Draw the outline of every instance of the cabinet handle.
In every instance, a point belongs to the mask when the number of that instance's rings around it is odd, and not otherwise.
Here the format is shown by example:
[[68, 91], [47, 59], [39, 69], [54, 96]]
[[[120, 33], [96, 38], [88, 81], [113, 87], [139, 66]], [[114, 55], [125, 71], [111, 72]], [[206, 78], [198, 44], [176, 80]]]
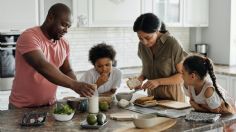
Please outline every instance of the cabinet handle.
[[84, 26], [88, 24], [88, 18], [84, 15], [80, 15], [76, 18], [78, 18], [78, 26]]
[[112, 2], [116, 4], [119, 4], [124, 2], [126, 0], [109, 0]]

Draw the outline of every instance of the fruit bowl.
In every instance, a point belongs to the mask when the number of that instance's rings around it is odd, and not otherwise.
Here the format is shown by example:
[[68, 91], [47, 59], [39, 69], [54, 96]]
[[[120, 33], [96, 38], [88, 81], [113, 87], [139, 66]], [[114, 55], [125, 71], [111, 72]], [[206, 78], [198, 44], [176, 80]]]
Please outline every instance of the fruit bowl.
[[68, 104], [64, 105], [61, 105], [61, 106], [54, 109], [53, 116], [56, 120], [61, 121], [67, 121], [71, 120], [75, 112], [75, 110], [71, 108]]

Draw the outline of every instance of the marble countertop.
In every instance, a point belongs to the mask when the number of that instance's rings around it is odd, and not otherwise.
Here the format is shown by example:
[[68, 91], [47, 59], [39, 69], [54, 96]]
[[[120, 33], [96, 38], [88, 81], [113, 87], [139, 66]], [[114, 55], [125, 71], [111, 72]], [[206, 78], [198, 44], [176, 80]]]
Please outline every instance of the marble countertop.
[[[50, 107], [21, 109], [2, 111], [0, 111], [0, 118], [1, 116], [0, 125], [0, 130], [1, 132], [10, 131], [20, 132], [31, 131], [63, 131], [63, 132], [67, 131], [71, 131], [75, 132], [80, 131], [92, 131], [88, 129], [81, 129], [80, 126], [80, 122], [86, 119], [87, 113], [76, 113], [73, 118], [72, 120], [65, 122], [61, 122], [55, 121], [52, 115], [52, 112], [53, 106]], [[180, 118], [177, 119], [177, 123], [174, 126], [164, 131], [169, 132], [181, 132], [204, 131], [220, 127], [227, 125], [232, 125], [230, 124], [236, 123], [236, 115], [227, 115], [229, 116], [224, 116], [220, 118], [217, 122], [213, 123], [189, 122], [191, 121], [185, 121], [184, 117]], [[30, 111], [41, 112], [48, 112], [48, 115], [45, 124], [41, 126], [37, 127], [21, 127], [20, 124], [23, 114], [27, 112], [32, 112]], [[108, 118], [108, 123], [103, 127], [97, 130], [93, 130], [93, 131], [97, 131], [108, 132], [123, 128], [134, 126], [132, 121], [118, 121], [112, 120]], [[130, 114], [134, 113], [134, 112], [119, 108], [115, 105], [111, 108], [111, 109], [104, 113], [108, 115], [112, 113], [130, 113]], [[140, 128], [135, 130], [140, 131]]]
[[235, 76], [236, 78], [236, 66], [232, 66], [222, 65], [218, 65], [216, 64], [214, 68], [215, 68], [215, 72], [218, 74], [227, 75], [231, 76]]

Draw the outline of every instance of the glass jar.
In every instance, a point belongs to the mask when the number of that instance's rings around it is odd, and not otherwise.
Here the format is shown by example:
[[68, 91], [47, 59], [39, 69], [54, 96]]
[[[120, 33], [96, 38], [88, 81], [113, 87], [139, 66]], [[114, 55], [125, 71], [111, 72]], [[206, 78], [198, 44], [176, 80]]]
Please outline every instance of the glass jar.
[[88, 109], [89, 113], [91, 113], [95, 114], [99, 112], [99, 97], [98, 93], [97, 86], [96, 84], [92, 84], [95, 90], [93, 96], [89, 97], [89, 111]]

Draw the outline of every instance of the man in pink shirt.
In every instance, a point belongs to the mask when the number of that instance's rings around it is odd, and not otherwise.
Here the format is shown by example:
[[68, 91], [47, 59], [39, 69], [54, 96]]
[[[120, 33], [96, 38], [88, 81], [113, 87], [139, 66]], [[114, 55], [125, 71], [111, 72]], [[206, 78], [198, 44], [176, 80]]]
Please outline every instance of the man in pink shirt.
[[10, 109], [14, 108], [33, 107], [38, 107], [53, 104], [55, 101], [57, 85], [65, 87], [70, 88], [82, 96], [91, 96], [94, 90], [92, 85], [82, 82], [76, 81], [76, 77], [70, 65], [69, 60], [69, 46], [67, 41], [63, 37], [64, 34], [67, 33], [67, 29], [71, 26], [71, 14], [70, 10], [66, 5], [62, 4], [55, 4], [49, 9], [48, 14], [45, 21], [42, 26], [28, 29], [22, 33], [17, 42], [16, 51], [16, 71], [15, 78], [13, 82], [13, 86], [9, 100], [10, 100], [9, 107]]

